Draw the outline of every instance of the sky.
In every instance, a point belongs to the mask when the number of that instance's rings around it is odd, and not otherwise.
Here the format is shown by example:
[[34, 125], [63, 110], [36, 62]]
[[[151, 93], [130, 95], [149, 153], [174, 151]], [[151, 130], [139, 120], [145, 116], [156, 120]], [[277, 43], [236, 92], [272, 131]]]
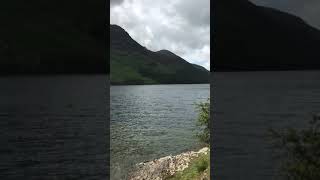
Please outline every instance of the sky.
[[127, 31], [133, 39], [150, 50], [155, 51], [166, 49], [174, 53], [188, 61], [188, 62], [200, 65], [210, 70], [210, 0], [111, 0], [110, 3], [111, 7], [110, 12], [110, 23], [119, 25]]
[[255, 4], [264, 6], [271, 7], [293, 14], [300, 17], [301, 18], [309, 24], [319, 29], [320, 29], [320, 0], [252, 0], [250, 1], [255, 3]]

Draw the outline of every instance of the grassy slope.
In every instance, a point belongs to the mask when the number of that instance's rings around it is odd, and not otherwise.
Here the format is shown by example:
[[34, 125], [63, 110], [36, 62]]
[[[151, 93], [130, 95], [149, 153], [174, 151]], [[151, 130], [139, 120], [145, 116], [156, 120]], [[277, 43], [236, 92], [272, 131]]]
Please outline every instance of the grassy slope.
[[[140, 73], [138, 71], [137, 63], [132, 63], [131, 59], [136, 59], [138, 62], [140, 58], [137, 56], [125, 57], [127, 56], [119, 56], [112, 54], [111, 53], [111, 57], [112, 61], [110, 62], [111, 70], [111, 81], [115, 84], [128, 84], [132, 83], [139, 84], [148, 84], [159, 83], [149, 78], [144, 76]], [[142, 62], [139, 63], [142, 64]]]
[[199, 156], [199, 157], [192, 160], [188, 168], [187, 168], [181, 172], [177, 173], [172, 177], [171, 177], [166, 180], [195, 180], [210, 179], [210, 153], [206, 154], [203, 154]]
[[111, 45], [110, 52], [110, 56], [111, 84], [157, 84], [202, 83], [208, 83], [209, 73], [206, 69], [199, 68], [189, 63], [180, 57], [168, 51], [164, 50], [156, 52], [151, 51], [142, 46], [130, 37], [130, 36], [122, 27], [115, 25], [110, 25], [110, 38], [111, 36], [110, 45]]
[[130, 53], [122, 52], [118, 50], [111, 50], [111, 59], [110, 63], [111, 77], [111, 82], [114, 84], [142, 84], [179, 83], [205, 83], [207, 78], [206, 76], [208, 72], [203, 73], [203, 70], [198, 69], [193, 66], [187, 66], [176, 63], [166, 64], [158, 62], [146, 55], [139, 53]]

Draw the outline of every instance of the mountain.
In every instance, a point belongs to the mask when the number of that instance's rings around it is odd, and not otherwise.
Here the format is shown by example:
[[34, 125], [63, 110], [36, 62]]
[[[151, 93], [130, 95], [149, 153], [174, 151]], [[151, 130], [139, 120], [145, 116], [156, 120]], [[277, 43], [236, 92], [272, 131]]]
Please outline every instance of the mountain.
[[320, 69], [320, 31], [304, 22], [301, 18], [270, 8], [257, 6], [246, 0], [217, 0], [214, 1], [213, 20], [213, 27], [214, 34], [213, 47], [214, 51], [212, 65], [213, 71], [234, 71], [257, 70], [288, 70], [311, 69]]
[[182, 58], [167, 50], [162, 50], [155, 52], [149, 50], [138, 43], [130, 37], [130, 36], [124, 29], [117, 25], [110, 25], [110, 65], [111, 73], [110, 75], [112, 84], [179, 84], [202, 83], [209, 83], [209, 71], [202, 67], [191, 64]]
[[38, 0], [23, 1], [19, 0], [12, 0], [8, 1], [1, 1], [0, 4], [1, 9], [0, 14], [0, 20], [1, 24], [0, 33], [0, 74], [46, 74], [69, 73], [102, 73], [107, 74], [108, 66], [106, 59], [105, 50], [106, 27], [105, 22], [105, 1], [101, 0], [94, 0], [90, 1], [82, 0], [50, 0], [46, 1]]

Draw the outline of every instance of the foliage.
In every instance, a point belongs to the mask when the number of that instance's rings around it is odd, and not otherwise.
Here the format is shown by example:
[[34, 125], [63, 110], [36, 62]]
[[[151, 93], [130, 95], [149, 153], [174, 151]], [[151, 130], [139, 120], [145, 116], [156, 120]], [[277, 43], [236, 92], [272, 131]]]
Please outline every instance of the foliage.
[[[190, 165], [184, 170], [175, 174], [175, 175], [167, 179], [172, 180], [199, 180], [210, 179], [210, 153], [206, 153], [208, 154], [202, 154], [198, 157], [191, 160]], [[197, 136], [201, 142], [205, 143], [206, 145], [210, 145], [210, 100], [208, 97], [207, 101], [196, 104], [197, 109], [199, 113], [198, 115], [197, 124], [201, 129], [201, 130], [197, 135]]]
[[208, 145], [210, 145], [210, 99], [208, 98], [206, 102], [204, 102], [197, 104], [197, 108], [199, 112], [198, 118], [197, 121], [197, 125], [201, 128], [201, 132], [198, 133], [197, 136], [200, 140], [202, 142]]
[[188, 180], [192, 179], [193, 180], [200, 179], [204, 179], [204, 177], [207, 177], [208, 180], [210, 176], [210, 153], [207, 154], [203, 154], [199, 156], [200, 157], [194, 159], [190, 162], [190, 166], [184, 170], [175, 174], [173, 177], [167, 178], [170, 180]]
[[273, 142], [276, 148], [281, 150], [279, 155], [284, 159], [282, 166], [282, 172], [280, 175], [284, 177], [289, 180], [320, 180], [320, 132], [319, 128], [320, 122], [320, 116], [314, 116], [313, 120], [309, 122], [309, 127], [305, 129], [300, 130], [294, 129], [288, 129], [281, 132], [273, 130], [270, 131]]

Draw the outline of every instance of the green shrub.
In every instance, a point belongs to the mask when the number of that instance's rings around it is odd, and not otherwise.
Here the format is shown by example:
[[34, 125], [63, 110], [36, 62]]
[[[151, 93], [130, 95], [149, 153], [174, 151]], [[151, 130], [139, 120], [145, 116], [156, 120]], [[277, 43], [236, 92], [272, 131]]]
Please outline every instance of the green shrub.
[[210, 99], [209, 99], [205, 102], [203, 102], [196, 105], [199, 112], [198, 118], [197, 121], [197, 125], [201, 128], [201, 132], [197, 133], [197, 137], [198, 137], [200, 141], [208, 145], [210, 144]]
[[309, 122], [309, 127], [305, 129], [300, 130], [294, 129], [287, 129], [283, 131], [270, 130], [273, 143], [274, 147], [280, 150], [279, 156], [283, 159], [281, 173], [280, 175], [286, 179], [291, 180], [320, 180], [320, 132], [319, 128], [320, 124], [320, 116], [314, 116], [313, 120]]

